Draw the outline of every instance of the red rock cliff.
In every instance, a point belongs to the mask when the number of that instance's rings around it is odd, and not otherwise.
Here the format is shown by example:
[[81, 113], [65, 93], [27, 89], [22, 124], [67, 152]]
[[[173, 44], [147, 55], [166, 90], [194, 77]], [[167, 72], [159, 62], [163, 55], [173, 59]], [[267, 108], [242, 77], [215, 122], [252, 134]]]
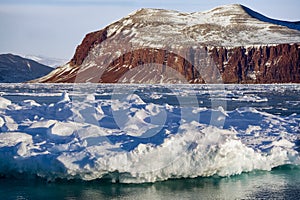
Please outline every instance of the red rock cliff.
[[[87, 82], [114, 83], [118, 82], [139, 83], [158, 83], [164, 82], [171, 83], [179, 83], [178, 76], [185, 83], [300, 83], [300, 29], [297, 23], [286, 22], [268, 19], [256, 14], [246, 7], [237, 4], [223, 6], [206, 12], [190, 13], [182, 13], [175, 11], [156, 9], [142, 9], [125, 17], [101, 30], [88, 34], [77, 48], [74, 56], [69, 63], [55, 70], [48, 75], [37, 80], [37, 82]], [[257, 45], [251, 47], [252, 43]]]
[[225, 48], [214, 48], [211, 52], [212, 57], [217, 64], [222, 76], [224, 83], [295, 83], [300, 83], [300, 48], [299, 44], [278, 44], [280, 45], [272, 46], [250, 47], [246, 49], [242, 47], [240, 47], [228, 50]]
[[[92, 46], [105, 38], [105, 32], [103, 31], [87, 35], [82, 44], [78, 47], [74, 56], [71, 61], [72, 73], [60, 71], [41, 82], [85, 82], [90, 79], [89, 75], [95, 77], [92, 82], [113, 83], [119, 82], [121, 77], [132, 69], [142, 65], [154, 63], [160, 65], [162, 73], [165, 67], [170, 67], [185, 77], [186, 81], [190, 83], [205, 83], [206, 78], [201, 76], [217, 77], [217, 73], [220, 73], [223, 83], [240, 83], [244, 84], [255, 83], [300, 83], [300, 44], [283, 44], [272, 46], [248, 47], [249, 48], [240, 47], [228, 49], [224, 47], [215, 47], [207, 50], [208, 55], [212, 58], [206, 65], [216, 65], [216, 68], [209, 67], [200, 73], [194, 66], [199, 58], [199, 54], [203, 53], [203, 49], [208, 49], [204, 47], [197, 49], [192, 48], [181, 50], [181, 55], [161, 49], [152, 49], [148, 48], [135, 50], [131, 52], [122, 55], [108, 65], [108, 67], [97, 78], [97, 67], [88, 69], [84, 78], [76, 79], [77, 73], [80, 67]], [[136, 75], [136, 80], [143, 78], [145, 72]], [[150, 68], [148, 73], [152, 73]], [[152, 74], [152, 76], [157, 76], [157, 74]], [[216, 69], [220, 72], [215, 71]]]

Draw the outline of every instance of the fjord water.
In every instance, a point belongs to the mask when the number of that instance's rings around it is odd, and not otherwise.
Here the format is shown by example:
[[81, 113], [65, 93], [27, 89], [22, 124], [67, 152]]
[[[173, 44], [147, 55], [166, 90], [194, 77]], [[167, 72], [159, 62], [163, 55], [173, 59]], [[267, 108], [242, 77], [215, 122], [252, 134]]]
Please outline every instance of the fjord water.
[[47, 183], [46, 181], [37, 179], [0, 179], [0, 199], [30, 199], [34, 200], [43, 199], [99, 199], [103, 200], [108, 199], [143, 199], [147, 200], [158, 199], [174, 199], [178, 200], [185, 199], [288, 199], [295, 200], [300, 198], [300, 168], [289, 166], [284, 166], [268, 172], [264, 171], [257, 171], [249, 173], [245, 173], [237, 176], [221, 178], [215, 177], [188, 179], [169, 180], [167, 181], [148, 184], [114, 184], [101, 180], [91, 182], [75, 181], [60, 181]]
[[[131, 85], [58, 84], [0, 84], [1, 97], [0, 116], [3, 122], [0, 133], [0, 199], [122, 199], [289, 199], [300, 199], [300, 182], [299, 156], [300, 134], [300, 85], [295, 84], [277, 85]], [[97, 122], [101, 129], [88, 125], [92, 120], [75, 120], [73, 116], [79, 112], [83, 117], [90, 105], [102, 110]], [[84, 124], [76, 132], [66, 135], [59, 135], [54, 132], [71, 123], [70, 117], [78, 124]], [[179, 155], [173, 162], [172, 167], [160, 164], [165, 159], [172, 158], [171, 146], [175, 152]], [[130, 122], [125, 123], [112, 114], [112, 110]], [[105, 141], [96, 131], [105, 132]], [[148, 171], [156, 166], [160, 169], [156, 171]], [[126, 158], [126, 163], [121, 162], [118, 158]], [[198, 137], [193, 137], [198, 131], [202, 134]], [[54, 165], [49, 167], [47, 161], [51, 161]], [[129, 166], [133, 166], [140, 171], [135, 171]], [[61, 165], [56, 166], [58, 159]], [[165, 122], [157, 122], [157, 118]], [[77, 109], [71, 109], [70, 104]], [[188, 146], [181, 149], [181, 145]], [[148, 165], [140, 161], [147, 161]], [[97, 173], [103, 169], [104, 173]], [[81, 100], [84, 104], [78, 104]], [[138, 125], [137, 129], [132, 125]]]

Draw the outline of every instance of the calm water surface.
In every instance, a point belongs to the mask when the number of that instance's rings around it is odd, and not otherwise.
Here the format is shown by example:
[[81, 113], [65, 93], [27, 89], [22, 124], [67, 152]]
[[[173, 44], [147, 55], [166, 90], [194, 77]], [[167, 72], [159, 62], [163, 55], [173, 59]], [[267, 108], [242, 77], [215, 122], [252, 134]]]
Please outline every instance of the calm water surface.
[[89, 199], [149, 199], [230, 199], [300, 199], [300, 171], [299, 167], [291, 166], [282, 166], [270, 172], [260, 171], [245, 173], [241, 175], [224, 178], [213, 177], [205, 178], [188, 179], [172, 180], [150, 184], [114, 184], [101, 180], [89, 182], [77, 181], [65, 181], [47, 182], [43, 180], [31, 179], [10, 179], [6, 178], [0, 180], [0, 199], [69, 199], [80, 199], [84, 200]]

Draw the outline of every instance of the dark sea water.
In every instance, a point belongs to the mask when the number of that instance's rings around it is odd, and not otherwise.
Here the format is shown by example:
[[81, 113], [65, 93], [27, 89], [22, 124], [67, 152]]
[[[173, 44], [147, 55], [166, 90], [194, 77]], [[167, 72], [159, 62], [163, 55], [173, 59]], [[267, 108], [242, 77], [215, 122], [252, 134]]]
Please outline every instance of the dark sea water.
[[[0, 163], [0, 200], [19, 199], [64, 199], [68, 200], [75, 199], [189, 199], [290, 199], [295, 200], [300, 199], [300, 169], [299, 164], [300, 138], [300, 85], [295, 84], [277, 85], [185, 85], [178, 86], [158, 85], [149, 86], [145, 85], [126, 86], [118, 85], [75, 85], [70, 84], [62, 85], [29, 85], [17, 84], [13, 85], [1, 84], [0, 88], [1, 96], [12, 101], [16, 105], [23, 105], [24, 100], [31, 99], [43, 106], [38, 111], [42, 114], [42, 109], [47, 108], [59, 101], [63, 92], [69, 92], [71, 97], [80, 96], [82, 91], [93, 93], [96, 101], [101, 102], [112, 99], [116, 100], [119, 94], [133, 93], [140, 97], [147, 105], [155, 104], [163, 108], [166, 104], [183, 109], [190, 108], [192, 99], [194, 106], [207, 109], [200, 112], [199, 124], [218, 126], [206, 119], [212, 115], [212, 110], [222, 106], [225, 117], [221, 130], [232, 131], [243, 144], [257, 152], [270, 156], [277, 156], [271, 151], [278, 145], [278, 157], [270, 161], [266, 159], [268, 165], [276, 166], [266, 171], [264, 167], [236, 175], [235, 173], [224, 176], [214, 175], [206, 177], [179, 178], [181, 177], [168, 178], [164, 181], [155, 181], [151, 183], [121, 183], [107, 179], [94, 179], [89, 181], [79, 178], [69, 179], [64, 177], [60, 178], [56, 176], [52, 179], [39, 177], [39, 172], [35, 173], [35, 168], [30, 168], [28, 164], [23, 166], [8, 166], [9, 172], [5, 168], [5, 163]], [[0, 162], [11, 161], [18, 145], [14, 147], [0, 146]], [[16, 123], [19, 119], [18, 112], [7, 109], [0, 114], [10, 116]], [[35, 109], [23, 106], [22, 112], [28, 115], [32, 124], [36, 119], [30, 117], [35, 115]], [[220, 169], [230, 173], [237, 165], [232, 166], [219, 164]], [[121, 150], [130, 151], [145, 141], [137, 137], [135, 145], [130, 148]], [[26, 122], [21, 125], [18, 130], [31, 134], [31, 132], [27, 132]], [[174, 111], [170, 120], [167, 116], [166, 122], [177, 119]], [[105, 125], [106, 120], [111, 118], [102, 118], [101, 125]], [[286, 152], [290, 160], [282, 161]], [[130, 108], [141, 109], [138, 104]], [[156, 160], [147, 160], [155, 165]], [[79, 161], [78, 166], [84, 165], [83, 161]], [[61, 141], [54, 141], [48, 145], [56, 142], [60, 145]], [[252, 157], [259, 162], [260, 157]], [[152, 140], [148, 140], [154, 144], [159, 144]], [[164, 139], [164, 135], [156, 138]], [[42, 144], [40, 148], [48, 148]], [[57, 171], [49, 166], [49, 170]], [[54, 154], [48, 157], [54, 159]], [[34, 163], [34, 156], [30, 157]], [[237, 153], [242, 149], [236, 149]], [[21, 175], [16, 171], [22, 171]], [[5, 142], [0, 140], [0, 144]]]
[[146, 199], [179, 199], [270, 199], [288, 199], [295, 200], [300, 199], [300, 171], [299, 167], [288, 166], [284, 166], [275, 169], [270, 172], [258, 171], [243, 174], [236, 176], [222, 178], [216, 177], [188, 179], [171, 180], [167, 181], [148, 184], [114, 184], [101, 180], [88, 182], [80, 181], [67, 181], [63, 180], [55, 182], [47, 182], [43, 180], [35, 179], [0, 179], [0, 199], [30, 199], [34, 200], [47, 199], [64, 199], [68, 200], [75, 199], [79, 199], [83, 200], [90, 199]]

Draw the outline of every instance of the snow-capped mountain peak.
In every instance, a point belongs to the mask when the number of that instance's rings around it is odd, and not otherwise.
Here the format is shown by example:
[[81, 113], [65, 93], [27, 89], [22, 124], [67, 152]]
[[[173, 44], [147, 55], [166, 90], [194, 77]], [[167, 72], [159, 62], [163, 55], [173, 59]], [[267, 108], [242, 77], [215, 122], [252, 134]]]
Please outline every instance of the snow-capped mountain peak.
[[[117, 82], [142, 83], [146, 80], [150, 83], [160, 83], [165, 81], [173, 83], [166, 75], [176, 73], [183, 76], [183, 82], [196, 83], [211, 82], [200, 76], [199, 68], [195, 65], [214, 66], [209, 75], [207, 68], [205, 71], [207, 78], [216, 77], [216, 71], [220, 71], [217, 80], [221, 80], [227, 83], [258, 83], [289, 82], [300, 82], [299, 66], [299, 47], [300, 39], [299, 22], [286, 22], [270, 19], [244, 6], [237, 4], [223, 6], [204, 12], [184, 13], [172, 10], [156, 9], [140, 9], [98, 31], [87, 34], [81, 44], [77, 47], [76, 52], [70, 62], [37, 81], [46, 82], [102, 82], [106, 83]], [[145, 65], [153, 63], [157, 66], [151, 68]], [[207, 60], [201, 61], [205, 52]], [[167, 65], [172, 72], [165, 70]], [[140, 70], [138, 66], [145, 66]], [[174, 82], [178, 82], [177, 76]], [[130, 74], [128, 78], [125, 73]]]
[[292, 43], [300, 41], [300, 32], [289, 28], [293, 27], [297, 29], [297, 22], [294, 23], [275, 20], [265, 20], [268, 18], [261, 15], [255, 14], [256, 12], [244, 6], [237, 4], [221, 6], [205, 12], [183, 13], [176, 11], [157, 9], [141, 9], [133, 13], [108, 27], [108, 37], [112, 36], [121, 32], [135, 37], [133, 42], [140, 44], [151, 43], [153, 47], [161, 46], [161, 38], [167, 39], [173, 42], [178, 43], [198, 42], [207, 45], [214, 45], [231, 47], [236, 46], [258, 45], [265, 44]]

